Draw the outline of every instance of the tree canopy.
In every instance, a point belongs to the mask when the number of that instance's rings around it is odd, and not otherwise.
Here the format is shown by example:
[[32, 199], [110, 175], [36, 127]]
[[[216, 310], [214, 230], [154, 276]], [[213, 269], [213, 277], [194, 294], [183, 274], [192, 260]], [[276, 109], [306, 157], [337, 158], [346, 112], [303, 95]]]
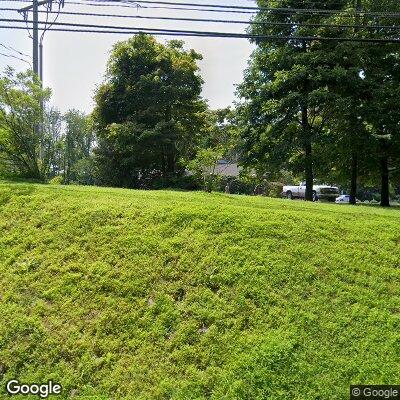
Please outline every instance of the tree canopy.
[[[250, 26], [250, 32], [256, 34], [281, 36], [283, 40], [254, 40], [257, 46], [251, 58], [243, 84], [239, 86], [238, 93], [242, 100], [240, 107], [242, 130], [243, 161], [246, 165], [271, 171], [285, 169], [305, 176], [307, 184], [306, 199], [311, 201], [313, 184], [316, 173], [325, 178], [335, 176], [350, 180], [352, 197], [354, 203], [360, 174], [367, 177], [377, 168], [382, 178], [382, 205], [389, 205], [389, 179], [384, 177], [393, 169], [390, 162], [395, 160], [399, 118], [396, 111], [399, 72], [398, 67], [399, 50], [394, 45], [332, 40], [304, 40], [296, 37], [318, 37], [346, 39], [370, 37], [372, 33], [378, 40], [388, 33], [368, 26], [373, 23], [392, 24], [390, 17], [383, 16], [379, 21], [372, 21], [368, 14], [360, 11], [398, 11], [399, 6], [396, 2], [388, 0], [384, 5], [362, 0], [333, 0], [318, 3], [318, 9], [331, 11], [327, 13], [287, 13], [260, 10], [254, 20], [261, 23]], [[259, 6], [297, 8], [300, 2], [293, 0], [270, 2], [258, 0]], [[333, 23], [343, 23], [345, 18], [348, 29], [332, 27]], [[313, 9], [315, 2], [303, 2], [302, 7]], [[347, 14], [330, 12], [333, 10], [349, 12]], [[377, 159], [380, 167], [373, 166]]]
[[147, 183], [157, 179], [167, 182], [169, 178], [182, 174], [184, 169], [178, 161], [183, 157], [194, 152], [194, 146], [204, 124], [206, 105], [200, 96], [203, 82], [200, 76], [197, 61], [201, 60], [201, 55], [192, 50], [187, 51], [183, 47], [183, 42], [171, 41], [166, 44], [158, 43], [152, 36], [138, 35], [128, 40], [118, 43], [114, 48], [108, 64], [106, 81], [97, 90], [94, 118], [98, 141], [96, 156], [102, 181], [106, 184], [131, 187], [146, 187]]
[[44, 179], [50, 167], [51, 152], [50, 145], [51, 138], [46, 134], [46, 127], [53, 122], [54, 114], [43, 114], [41, 107], [41, 100], [50, 98], [50, 91], [41, 89], [40, 83], [31, 72], [17, 73], [9, 67], [0, 79], [0, 158], [3, 164], [10, 171], [23, 176], [40, 180]]

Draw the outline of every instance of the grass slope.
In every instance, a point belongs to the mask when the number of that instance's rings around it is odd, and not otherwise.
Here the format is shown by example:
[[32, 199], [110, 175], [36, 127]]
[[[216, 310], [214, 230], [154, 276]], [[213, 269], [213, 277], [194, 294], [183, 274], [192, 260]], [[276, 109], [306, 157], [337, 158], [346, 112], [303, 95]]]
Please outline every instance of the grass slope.
[[200, 193], [150, 192], [95, 188], [46, 186], [3, 182], [0, 186], [0, 389], [4, 391], [5, 381], [16, 377], [25, 382], [46, 382], [51, 379], [62, 384], [64, 399], [218, 399], [323, 400], [348, 399], [349, 383], [396, 384], [400, 373], [400, 212], [363, 207], [352, 207]]

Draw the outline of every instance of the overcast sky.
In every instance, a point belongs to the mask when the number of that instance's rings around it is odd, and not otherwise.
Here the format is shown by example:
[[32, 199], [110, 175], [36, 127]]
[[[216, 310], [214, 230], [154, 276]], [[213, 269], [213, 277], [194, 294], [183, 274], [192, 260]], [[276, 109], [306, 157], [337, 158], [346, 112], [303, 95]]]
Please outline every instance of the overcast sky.
[[[71, 108], [75, 108], [89, 113], [93, 106], [92, 98], [96, 86], [103, 81], [107, 60], [114, 43], [128, 39], [126, 35], [113, 35], [82, 33], [46, 32], [44, 44], [44, 83], [53, 90], [52, 103], [63, 112]], [[201, 53], [204, 58], [200, 63], [201, 73], [205, 82], [203, 93], [204, 98], [208, 99], [211, 108], [220, 108], [228, 106], [234, 101], [235, 85], [241, 82], [248, 60], [253, 48], [247, 40], [241, 39], [207, 38], [189, 38], [184, 38], [187, 48], [192, 48]], [[232, 32], [245, 32], [246, 25], [214, 23], [181, 22], [129, 19], [125, 18], [69, 16], [63, 15], [57, 21], [97, 24], [103, 24], [139, 27]], [[126, 8], [118, 7], [99, 7], [70, 4], [66, 0], [64, 11], [149, 16], [162, 16], [246, 20], [250, 15], [213, 13], [189, 11]], [[26, 30], [0, 29], [0, 44], [11, 46], [24, 53], [32, 54], [32, 43]], [[11, 65], [19, 71], [29, 66], [21, 61], [0, 55], [0, 67], [2, 72], [7, 65]], [[243, 4], [243, 0], [191, 0], [190, 3], [225, 4]], [[17, 8], [25, 5], [19, 1], [0, 1], [0, 8], [10, 7]], [[19, 18], [18, 13], [0, 10], [0, 18]], [[1, 47], [0, 53], [19, 55]], [[247, 0], [246, 4], [253, 5], [252, 0]], [[166, 41], [164, 37], [159, 37], [159, 41]]]

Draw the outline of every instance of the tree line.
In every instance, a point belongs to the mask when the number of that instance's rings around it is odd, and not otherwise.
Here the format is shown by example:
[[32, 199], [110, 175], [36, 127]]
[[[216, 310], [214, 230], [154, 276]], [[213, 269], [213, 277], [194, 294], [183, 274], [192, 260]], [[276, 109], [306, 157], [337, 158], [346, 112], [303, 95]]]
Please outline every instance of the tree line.
[[[238, 111], [243, 147], [242, 160], [247, 166], [279, 173], [283, 168], [297, 173], [303, 172], [306, 182], [306, 198], [311, 201], [313, 183], [315, 176], [334, 182], [342, 183], [350, 187], [351, 201], [355, 205], [358, 183], [373, 184], [380, 178], [382, 206], [389, 206], [389, 179], [399, 182], [400, 146], [400, 82], [399, 45], [388, 43], [369, 43], [353, 41], [310, 41], [293, 39], [284, 41], [256, 41], [257, 47], [252, 56], [243, 82], [239, 88], [239, 95], [243, 99]], [[383, 38], [387, 36], [387, 31], [370, 25], [395, 26], [398, 22], [395, 16], [372, 17], [367, 13], [398, 12], [400, 7], [397, 1], [335, 0], [318, 3], [318, 8], [339, 11], [335, 13], [259, 13], [254, 21], [261, 23], [250, 26], [250, 32], [258, 35], [291, 36], [295, 32], [301, 37], [316, 36], [344, 39], [364, 39], [368, 37]], [[312, 2], [291, 0], [272, 2], [272, 6], [312, 8]], [[335, 24], [349, 24], [351, 29], [336, 29]], [[261, 0], [257, 3], [263, 7], [271, 3]]]
[[93, 149], [96, 141], [92, 118], [77, 110], [71, 110], [63, 115], [57, 110], [50, 106], [42, 107], [50, 100], [51, 93], [49, 89], [42, 89], [39, 80], [30, 72], [17, 73], [8, 67], [0, 81], [0, 173], [7, 176], [16, 176], [41, 181], [45, 181], [53, 178], [64, 183], [93, 184]]
[[[201, 93], [203, 83], [198, 64], [203, 57], [194, 50], [186, 50], [182, 41], [174, 40], [161, 44], [153, 36], [137, 35], [115, 45], [107, 65], [106, 78], [95, 92], [95, 107], [89, 117], [74, 109], [63, 115], [48, 105], [51, 95], [30, 72], [17, 74], [9, 68], [0, 79], [0, 172], [42, 180], [52, 179], [60, 183], [93, 184], [137, 188], [180, 187], [190, 189], [200, 185], [210, 191], [216, 183], [215, 164], [222, 158], [237, 162], [244, 167], [244, 179], [251, 179], [256, 186], [265, 181], [277, 182], [300, 176], [306, 181], [306, 199], [311, 201], [315, 178], [347, 187], [355, 204], [359, 186], [380, 186], [381, 206], [390, 206], [390, 189], [400, 183], [400, 52], [397, 44], [294, 39], [286, 40], [253, 40], [256, 46], [237, 92], [238, 101], [233, 109], [210, 110]], [[376, 2], [365, 0], [333, 0], [318, 3], [318, 9], [354, 11], [350, 14], [336, 13], [279, 13], [260, 11], [248, 31], [255, 35], [348, 38], [385, 37], [385, 32], [378, 28], [361, 28], [371, 26], [396, 24], [392, 16], [384, 16], [375, 21], [365, 12], [398, 12], [399, 6], [395, 1]], [[267, 5], [295, 8], [312, 6], [308, 1], [285, 0]], [[349, 24], [349, 29], [336, 29], [333, 24]], [[267, 1], [258, 0], [259, 7], [266, 7]]]

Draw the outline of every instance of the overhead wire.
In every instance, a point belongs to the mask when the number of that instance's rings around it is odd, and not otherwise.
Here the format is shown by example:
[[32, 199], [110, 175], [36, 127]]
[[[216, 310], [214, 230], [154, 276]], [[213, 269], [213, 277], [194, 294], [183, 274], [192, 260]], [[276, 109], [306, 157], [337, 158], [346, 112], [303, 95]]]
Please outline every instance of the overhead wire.
[[[26, 63], [31, 66], [33, 65], [28, 61], [20, 57], [9, 54], [7, 54], [0, 52], [0, 55], [5, 57], [10, 58], [16, 59], [20, 61], [22, 61]], [[9, 27], [9, 28], [13, 29], [10, 27]], [[25, 29], [24, 27], [23, 29]]]
[[[352, 16], [357, 15], [400, 17], [400, 12], [396, 12], [359, 10], [339, 10], [320, 8], [305, 8], [283, 7], [248, 6], [228, 4], [196, 3], [177, 1], [151, 0], [81, 0], [73, 2], [67, 0], [65, 3], [85, 5], [114, 6], [121, 6], [136, 7], [141, 5], [139, 4], [172, 6], [191, 7], [200, 7], [201, 9], [208, 8], [222, 9], [227, 12], [232, 12], [232, 10], [242, 10], [247, 11], [251, 10], [253, 14], [262, 11], [266, 11], [287, 14], [293, 13], [322, 14], [347, 14]], [[30, 0], [12, 0], [14, 3], [17, 2], [30, 3]], [[313, 1], [313, 4], [324, 4], [326, 3]], [[0, 2], [9, 2], [10, 0], [0, 0]], [[343, 4], [338, 2], [330, 4]], [[248, 0], [252, 2], [256, 0]]]
[[[306, 15], [317, 15], [322, 13], [322, 15], [339, 15], [343, 18], [354, 18], [357, 12], [355, 11], [350, 13], [344, 14], [344, 11], [340, 10], [303, 9], [283, 8], [255, 8], [254, 11], [249, 11], [234, 9], [230, 9], [228, 5], [226, 9], [204, 8], [208, 5], [202, 4], [196, 4], [196, 7], [180, 7], [164, 5], [165, 6], [155, 6], [156, 2], [145, 5], [137, 5], [136, 2], [115, 1], [109, 4], [110, 0], [67, 0], [66, 4], [85, 6], [104, 7], [122, 7], [132, 9], [151, 9], [189, 11], [203, 12], [224, 13], [234, 14], [253, 15], [266, 11], [277, 14], [281, 13], [291, 15], [289, 14]], [[363, 12], [363, 16], [379, 17], [377, 16], [392, 18], [400, 18], [400, 13], [393, 13]], [[180, 3], [184, 5], [190, 3]], [[171, 3], [163, 2], [167, 4], [173, 4]]]
[[0, 46], [9, 51], [12, 51], [20, 55], [21, 56], [26, 57], [31, 59], [33, 58], [29, 55], [20, 51], [9, 45], [6, 45], [2, 43], [0, 43]]
[[265, 7], [243, 6], [220, 4], [205, 4], [156, 0], [87, 0], [93, 3], [132, 4], [136, 5], [139, 4], [154, 4], [190, 7], [203, 7], [227, 10], [226, 9], [250, 11], [250, 10], [254, 13], [265, 11], [277, 13], [290, 14], [302, 13], [303, 14], [339, 14], [355, 16], [356, 15], [379, 16], [400, 17], [400, 12], [374, 12], [361, 10], [361, 11], [353, 10], [355, 11], [324, 9], [303, 8], [283, 7]]
[[[396, 30], [400, 29], [400, 25], [393, 26], [387, 25], [370, 25], [336, 24], [309, 23], [287, 22], [251, 21], [253, 20], [232, 20], [222, 19], [200, 18], [174, 17], [166, 17], [135, 15], [100, 13], [61, 11], [47, 11], [39, 10], [38, 13], [55, 14], [59, 15], [76, 16], [107, 17], [110, 18], [136, 19], [168, 21], [197, 22], [209, 23], [230, 24], [256, 25], [265, 26], [286, 26], [328, 28], [351, 29], [379, 29]], [[17, 9], [11, 8], [0, 8], [0, 11], [18, 11]]]
[[[231, 38], [275, 41], [289, 40], [293, 41], [297, 40], [304, 41], [327, 41], [350, 42], [381, 43], [400, 43], [400, 39], [394, 38], [360, 38], [338, 37], [308, 36], [296, 36], [260, 35], [226, 32], [212, 32], [165, 29], [145, 28], [127, 27], [87, 24], [65, 23], [56, 23], [55, 26], [60, 26], [65, 28], [52, 28], [51, 30], [57, 31], [70, 32], [110, 33], [131, 34], [141, 33], [154, 35], [173, 36], [191, 36], [198, 37]], [[0, 19], [0, 22], [21, 22], [21, 21], [13, 19]], [[18, 26], [13, 28], [18, 30]], [[6, 28], [11, 26], [3, 26]], [[32, 24], [32, 21], [27, 22]]]
[[[398, 43], [399, 39], [395, 37], [384, 38], [334, 37], [290, 35], [285, 36], [277, 35], [265, 35], [245, 33], [206, 31], [175, 29], [164, 29], [131, 27], [110, 25], [88, 24], [61, 22], [54, 22], [53, 26], [59, 27], [58, 29], [50, 28], [55, 31], [61, 31], [60, 27], [75, 28], [75, 31], [85, 29], [93, 30], [93, 33], [103, 33], [99, 30], [106, 30], [106, 33], [138, 32], [155, 34], [211, 37], [220, 37], [243, 38], [255, 40], [325, 40], [379, 42], [385, 42]], [[296, 28], [309, 27], [346, 29], [351, 28], [395, 31], [400, 29], [399, 25], [383, 25], [379, 24], [369, 25], [308, 23], [288, 22], [231, 20], [223, 19], [152, 16], [134, 15], [136, 16], [115, 14], [80, 12], [56, 11], [55, 14], [59, 15], [105, 17], [176, 21], [233, 24], [241, 24], [271, 26], [286, 26]], [[225, 4], [197, 4], [192, 2], [153, 0], [82, 0], [77, 4], [84, 5], [114, 6], [127, 5], [131, 8], [140, 4], [159, 4], [163, 5], [196, 6], [206, 7], [211, 6], [217, 9], [233, 8], [235, 10], [263, 10], [294, 13], [327, 12], [342, 15], [343, 10], [330, 10], [294, 8], [233, 6]], [[400, 13], [383, 13], [367, 13], [371, 15], [382, 15], [400, 18]], [[11, 18], [1, 18], [0, 22], [19, 23], [23, 21]], [[16, 11], [18, 9], [4, 8], [1, 10]], [[44, 11], [38, 10], [47, 14], [54, 12], [49, 10]], [[31, 25], [33, 21], [27, 19], [26, 23]], [[26, 0], [15, 0], [24, 2]]]

